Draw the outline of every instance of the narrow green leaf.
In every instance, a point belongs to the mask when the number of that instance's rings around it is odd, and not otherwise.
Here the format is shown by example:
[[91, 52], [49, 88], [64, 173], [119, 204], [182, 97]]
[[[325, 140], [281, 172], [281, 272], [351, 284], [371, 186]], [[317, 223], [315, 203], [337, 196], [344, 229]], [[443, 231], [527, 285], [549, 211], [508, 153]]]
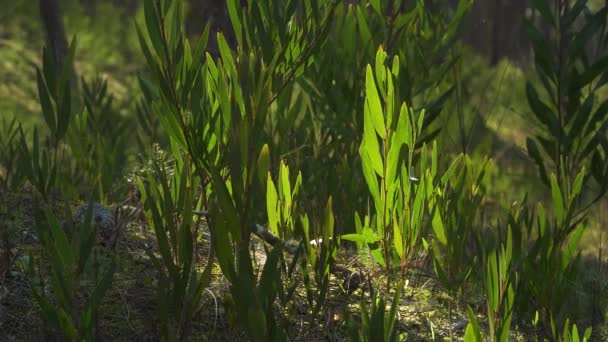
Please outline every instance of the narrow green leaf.
[[362, 159], [364, 158], [363, 153], [367, 154], [367, 159], [370, 165], [369, 165], [379, 176], [384, 177], [383, 161], [380, 153], [380, 149], [376, 135], [374, 131], [372, 120], [370, 115], [365, 115], [364, 122], [364, 137], [361, 145], [360, 152]]
[[268, 144], [264, 144], [260, 152], [257, 162], [257, 174], [262, 188], [266, 187], [267, 177], [268, 179], [270, 163], [269, 148]]
[[96, 285], [94, 290], [87, 302], [87, 306], [95, 311], [99, 307], [104, 296], [109, 287], [110, 287], [115, 270], [116, 264], [116, 257], [113, 257], [110, 262], [110, 266], [107, 270], [103, 275], [99, 283]]
[[442, 184], [446, 184], [450, 179], [458, 167], [461, 162], [463, 158], [463, 154], [462, 153], [456, 157], [451, 164], [448, 169], [441, 178], [441, 180]]
[[443, 246], [447, 246], [447, 239], [444, 224], [442, 219], [440, 213], [439, 209], [436, 208], [433, 212], [432, 224], [433, 230], [437, 239]]
[[63, 98], [57, 112], [57, 126], [56, 139], [60, 140], [66, 135], [71, 116], [71, 91], [70, 83], [66, 81], [63, 91]]
[[481, 336], [481, 334], [477, 320], [477, 319], [472, 309], [467, 304], [467, 311], [469, 319], [469, 323], [467, 326], [464, 339], [465, 342], [482, 342], [484, 341]]
[[380, 237], [377, 236], [373, 234], [343, 234], [345, 235], [341, 235], [341, 239], [344, 240], [361, 243], [370, 244], [376, 243], [380, 241]]
[[275, 236], [279, 236], [278, 228], [279, 218], [279, 214], [278, 197], [277, 192], [270, 174], [269, 172], [267, 178], [266, 204], [267, 210], [269, 231], [273, 233]]
[[144, 3], [144, 13], [146, 25], [149, 35], [149, 37], [155, 50], [157, 55], [163, 59], [164, 53], [162, 41], [160, 28], [160, 24], [158, 20], [158, 14], [155, 7], [153, 0], [145, 0]]
[[371, 66], [368, 64], [366, 71], [366, 99], [365, 103], [366, 109], [369, 113], [372, 119], [373, 124], [376, 131], [379, 136], [384, 138], [386, 134], [386, 130], [384, 121], [383, 112], [379, 96], [377, 90]]
[[400, 258], [403, 258], [404, 251], [403, 248], [403, 240], [400, 226], [398, 223], [396, 217], [393, 221], [394, 241], [394, 245], [397, 253]]
[[238, 46], [243, 48], [242, 35], [242, 27], [239, 10], [240, 2], [239, 0], [227, 0], [227, 6], [234, 33], [237, 39]]
[[51, 95], [48, 90], [46, 83], [40, 71], [40, 69], [36, 68], [37, 82], [38, 88], [38, 92], [43, 115], [47, 126], [53, 135], [57, 135], [57, 126], [55, 110], [54, 106], [51, 100]]
[[571, 196], [573, 199], [577, 197], [580, 194], [585, 176], [585, 167], [583, 166], [581, 170], [577, 176], [576, 176], [572, 190], [572, 192]]
[[550, 178], [552, 198], [556, 216], [558, 224], [561, 225], [563, 224], [564, 216], [564, 203], [562, 194], [558, 182], [557, 178], [555, 174], [551, 174]]
[[289, 169], [287, 165], [286, 166], [283, 161], [280, 164], [280, 170], [279, 174], [280, 178], [280, 188], [281, 196], [284, 202], [285, 206], [285, 213], [287, 213], [289, 208], [291, 208], [291, 201], [292, 203], [291, 194], [291, 187], [289, 177]]

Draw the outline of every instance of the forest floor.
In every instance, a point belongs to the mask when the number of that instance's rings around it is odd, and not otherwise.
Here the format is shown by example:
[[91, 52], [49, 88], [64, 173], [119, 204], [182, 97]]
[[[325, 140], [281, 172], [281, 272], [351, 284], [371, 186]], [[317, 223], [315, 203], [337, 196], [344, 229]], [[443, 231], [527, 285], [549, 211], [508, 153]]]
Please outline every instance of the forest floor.
[[[141, 218], [129, 223], [119, 239], [115, 254], [119, 255], [119, 263], [110, 288], [106, 294], [100, 308], [97, 341], [159, 341], [157, 313], [156, 269], [146, 253], [146, 247], [157, 251], [154, 236]], [[359, 305], [363, 301], [369, 304], [372, 288], [379, 292], [385, 280], [381, 273], [371, 268], [369, 261], [355, 251], [342, 248], [335, 263], [339, 268], [353, 271], [332, 273], [327, 301], [318, 315], [312, 316], [301, 278], [296, 276], [285, 281], [299, 286], [293, 298], [286, 307], [276, 306], [276, 322], [287, 332], [290, 341], [348, 341], [345, 313], [350, 311], [358, 322]], [[32, 213], [32, 196], [28, 194], [9, 195], [11, 205], [7, 207], [11, 224], [12, 247], [9, 254], [12, 261], [0, 282], [0, 341], [42, 341], [59, 340], [58, 334], [44, 324], [42, 313], [32, 296], [28, 274], [23, 260], [31, 254], [36, 261], [42, 249], [37, 240]], [[467, 323], [466, 304], [470, 305], [476, 313], [484, 330], [483, 314], [485, 310], [484, 297], [476, 290], [467, 290], [459, 301], [454, 300], [437, 284], [429, 260], [422, 260], [421, 265], [406, 272], [407, 285], [399, 303], [397, 329], [405, 341], [437, 341], [450, 340], [450, 332], [456, 341], [462, 340]], [[231, 306], [228, 283], [218, 266], [214, 266], [211, 284], [204, 293], [201, 305], [190, 325], [191, 341], [247, 341], [245, 333], [237, 326]], [[209, 249], [208, 230], [203, 229], [197, 247], [197, 256], [201, 269], [207, 264]], [[265, 258], [264, 244], [260, 239], [252, 237], [252, 255], [260, 274]], [[516, 329], [510, 340], [525, 341], [525, 329]], [[64, 205], [58, 203], [57, 210]]]

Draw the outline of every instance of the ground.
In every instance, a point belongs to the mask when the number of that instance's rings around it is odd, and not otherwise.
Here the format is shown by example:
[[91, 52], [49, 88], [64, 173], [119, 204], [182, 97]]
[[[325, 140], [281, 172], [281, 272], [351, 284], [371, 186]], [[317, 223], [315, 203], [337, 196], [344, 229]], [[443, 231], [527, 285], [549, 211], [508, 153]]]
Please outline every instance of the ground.
[[[158, 332], [156, 297], [156, 269], [145, 252], [146, 247], [156, 250], [154, 237], [140, 215], [132, 219], [125, 227], [119, 238], [115, 253], [119, 256], [119, 265], [112, 284], [105, 297], [99, 312], [98, 339], [102, 341], [154, 341], [159, 339]], [[277, 322], [288, 332], [289, 339], [293, 341], [346, 341], [347, 337], [345, 314], [352, 311], [354, 319], [358, 321], [359, 304], [362, 300], [368, 302], [371, 288], [382, 288], [381, 284], [384, 280], [381, 272], [370, 271], [369, 260], [350, 249], [342, 248], [335, 265], [341, 272], [334, 272], [326, 304], [315, 318], [310, 314], [303, 285], [295, 294], [295, 298], [286, 308], [276, 307]], [[33, 341], [51, 338], [57, 334], [45, 328], [39, 307], [32, 299], [28, 276], [23, 260], [31, 255], [36, 259], [42, 249], [37, 241], [32, 214], [33, 195], [27, 193], [11, 194], [4, 214], [11, 213], [11, 267], [0, 280], [0, 332], [0, 341]], [[450, 326], [455, 340], [461, 340], [467, 323], [465, 305], [470, 305], [476, 312], [483, 326], [484, 299], [478, 291], [466, 291], [461, 301], [457, 302], [437, 285], [431, 268], [426, 260], [419, 267], [408, 270], [406, 277], [408, 283], [400, 301], [397, 328], [405, 341], [449, 340]], [[227, 281], [223, 277], [219, 268], [215, 265], [211, 284], [204, 293], [202, 304], [191, 324], [191, 341], [247, 341], [246, 336], [233, 319], [230, 310], [231, 303]], [[202, 229], [197, 249], [197, 258], [202, 270], [208, 259], [209, 235], [207, 229]], [[252, 238], [252, 252], [256, 264], [260, 270], [265, 259], [263, 243], [260, 239]], [[350, 277], [359, 274], [375, 274], [363, 278], [356, 290], [347, 289]], [[513, 340], [524, 341], [524, 329], [518, 329], [512, 336]], [[64, 206], [58, 202], [56, 208], [58, 213]], [[289, 281], [299, 282], [300, 278], [296, 277]], [[448, 317], [452, 306], [452, 319]]]

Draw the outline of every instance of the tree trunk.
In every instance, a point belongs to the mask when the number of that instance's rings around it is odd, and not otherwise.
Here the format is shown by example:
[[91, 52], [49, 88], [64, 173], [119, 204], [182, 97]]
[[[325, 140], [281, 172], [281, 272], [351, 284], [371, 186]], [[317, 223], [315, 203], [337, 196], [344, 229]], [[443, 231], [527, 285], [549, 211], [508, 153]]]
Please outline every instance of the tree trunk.
[[502, 16], [505, 15], [503, 12], [502, 0], [494, 0], [493, 16], [492, 35], [491, 41], [490, 64], [493, 66], [497, 64], [499, 60], [502, 56], [502, 48], [505, 43], [501, 34], [503, 29]]
[[61, 67], [63, 66], [68, 47], [59, 0], [39, 0], [39, 8], [42, 21], [46, 35], [47, 47], [52, 56], [56, 66]]

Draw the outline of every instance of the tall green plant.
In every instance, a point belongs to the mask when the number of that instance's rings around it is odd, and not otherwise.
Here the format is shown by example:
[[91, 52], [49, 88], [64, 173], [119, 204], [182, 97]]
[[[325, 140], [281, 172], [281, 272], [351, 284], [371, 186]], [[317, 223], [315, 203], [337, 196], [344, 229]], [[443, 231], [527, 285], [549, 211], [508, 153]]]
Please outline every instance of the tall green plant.
[[[496, 341], [504, 342], [509, 341], [510, 337], [511, 322], [513, 317], [516, 292], [518, 285], [518, 280], [516, 269], [518, 257], [514, 256], [513, 241], [511, 227], [508, 225], [506, 240], [499, 244], [499, 248], [493, 248], [488, 252], [483, 251], [485, 264], [484, 275], [484, 288], [487, 299], [487, 308], [486, 312], [489, 328], [489, 340]], [[471, 322], [465, 333], [465, 342], [472, 338], [472, 335], [480, 336], [477, 319], [474, 315], [468, 315], [473, 322]]]
[[[415, 255], [420, 244], [427, 197], [427, 179], [433, 179], [436, 169], [437, 153], [435, 145], [432, 153], [433, 163], [429, 166], [426, 145], [422, 149], [422, 156], [416, 156], [415, 151], [422, 129], [424, 117], [424, 111], [418, 116], [404, 103], [399, 106], [400, 99], [398, 90], [395, 85], [399, 75], [399, 58], [394, 56], [391, 68], [385, 66], [387, 54], [381, 47], [376, 54], [375, 73], [369, 64], [366, 70], [366, 97], [364, 109], [364, 136], [359, 150], [364, 174], [374, 205], [374, 214], [371, 220], [365, 219], [370, 224], [355, 234], [346, 234], [341, 238], [371, 245], [371, 255], [383, 267], [388, 275], [392, 273], [395, 260], [401, 266], [405, 266], [407, 260]], [[410, 176], [410, 172], [415, 170], [420, 173], [420, 180]], [[390, 276], [386, 286], [390, 289]]]
[[10, 121], [3, 117], [0, 122], [0, 188], [5, 192], [17, 189], [21, 183], [24, 177], [23, 173], [21, 170], [19, 140], [17, 141], [20, 125], [15, 117]]
[[231, 51], [222, 34], [217, 34], [220, 56], [216, 64], [207, 53], [204, 67], [200, 63], [206, 41], [205, 34], [193, 55], [184, 34], [181, 1], [144, 1], [147, 37], [138, 29], [142, 49], [158, 87], [142, 82], [153, 103], [153, 108], [163, 126], [177, 143], [189, 156], [202, 182], [210, 185], [209, 226], [219, 265], [231, 285], [231, 294], [237, 305], [237, 317], [253, 341], [286, 340], [284, 332], [275, 325], [272, 304], [281, 285], [278, 265], [281, 254], [281, 246], [275, 247], [269, 255], [259, 282], [254, 274], [248, 247], [256, 213], [260, 211], [260, 186], [268, 172], [268, 153], [259, 134], [263, 129], [269, 109], [279, 94], [311, 61], [311, 53], [325, 38], [331, 17], [336, 5], [334, 1], [307, 3], [296, 1], [280, 3], [269, 1], [251, 2], [241, 7], [239, 2], [232, 0], [227, 3], [238, 46], [236, 51]]
[[76, 44], [75, 38], [71, 43], [63, 66], [57, 66], [46, 47], [43, 51], [43, 61], [42, 70], [36, 67], [37, 85], [40, 105], [45, 124], [48, 130], [48, 138], [40, 142], [37, 128], [34, 129], [32, 148], [31, 154], [24, 133], [20, 128], [20, 152], [22, 159], [20, 163], [25, 176], [36, 189], [45, 199], [49, 198], [51, 191], [55, 189], [57, 178], [57, 166], [61, 161], [62, 155], [59, 155], [60, 145], [67, 132], [73, 110], [72, 103], [72, 90], [73, 86], [71, 82], [73, 61]]
[[[114, 255], [107, 259], [100, 260], [93, 256], [93, 249], [96, 239], [97, 231], [96, 226], [91, 224], [93, 205], [89, 205], [83, 223], [74, 224], [69, 217], [65, 226], [61, 226], [54, 214], [48, 209], [44, 215], [40, 211], [36, 215], [36, 226], [45, 255], [42, 261], [51, 263], [51, 281], [50, 286], [53, 290], [53, 301], [47, 293], [45, 276], [42, 272], [41, 261], [36, 269], [34, 257], [30, 256], [29, 261], [30, 279], [33, 297], [40, 306], [45, 319], [53, 326], [61, 331], [65, 339], [72, 341], [94, 340], [96, 333], [96, 324], [98, 317], [98, 311], [104, 295], [110, 286], [115, 269], [117, 259]], [[69, 216], [71, 218], [70, 210], [66, 210]]]
[[366, 208], [367, 190], [359, 186], [365, 179], [361, 169], [353, 169], [359, 158], [358, 151], [364, 126], [364, 118], [360, 113], [365, 101], [366, 76], [360, 67], [369, 63], [373, 65], [378, 46], [382, 45], [388, 55], [398, 56], [400, 76], [395, 82], [395, 88], [400, 88], [400, 101], [404, 101], [417, 117], [424, 107], [426, 112], [421, 135], [417, 147], [430, 143], [437, 134], [441, 125], [438, 119], [444, 105], [453, 92], [453, 87], [446, 83], [449, 69], [458, 56], [450, 53], [454, 47], [460, 23], [469, 6], [469, 1], [460, 1], [456, 15], [451, 16], [449, 6], [421, 1], [406, 2], [390, 0], [354, 3], [346, 2], [336, 10], [327, 44], [321, 46], [315, 56], [315, 61], [295, 84], [287, 89], [277, 100], [266, 128], [275, 160], [286, 159], [306, 176], [303, 183], [312, 184], [323, 182], [327, 185], [314, 192], [307, 192], [308, 203], [323, 203], [324, 199], [333, 195], [338, 225], [343, 229], [342, 233], [351, 233], [355, 223], [351, 214], [356, 211], [362, 212]]
[[298, 198], [298, 194], [301, 186], [302, 174], [299, 172], [292, 190], [289, 178], [289, 167], [281, 162], [278, 175], [277, 186], [272, 180], [270, 174], [268, 175], [266, 195], [266, 204], [267, 210], [269, 231], [275, 235], [282, 239], [289, 239], [293, 237], [297, 218]]
[[197, 246], [194, 232], [196, 223], [193, 217], [193, 208], [201, 205], [196, 203], [195, 192], [199, 185], [199, 181], [193, 174], [193, 169], [187, 157], [182, 159], [178, 150], [174, 150], [175, 166], [173, 176], [169, 178], [163, 165], [154, 164], [154, 173], [150, 170], [147, 177], [139, 180], [140, 188], [146, 212], [159, 246], [160, 258], [148, 250], [148, 254], [156, 267], [158, 274], [158, 286], [159, 316], [161, 336], [165, 340], [184, 340], [188, 335], [190, 322], [199, 307], [204, 289], [209, 285], [213, 262], [209, 259], [202, 274], [198, 275], [196, 262]]
[[488, 159], [479, 165], [475, 165], [468, 156], [461, 155], [455, 159], [447, 170], [438, 181], [429, 205], [433, 234], [430, 241], [425, 240], [425, 244], [432, 257], [434, 268], [439, 281], [452, 295], [460, 296], [463, 286], [469, 277], [475, 264], [475, 256], [470, 247], [479, 231], [474, 228], [478, 225], [480, 207], [485, 194], [484, 178], [488, 163]]
[[[608, 6], [603, 7], [595, 13], [591, 13], [585, 0], [578, 0], [574, 2], [563, 0], [555, 1], [541, 0], [532, 2], [533, 9], [539, 14], [547, 30], [547, 34], [543, 34], [532, 21], [526, 20], [526, 27], [532, 42], [536, 72], [540, 85], [528, 81], [526, 85], [526, 95], [533, 114], [539, 124], [537, 132], [534, 137], [527, 140], [528, 153], [538, 166], [540, 177], [548, 187], [553, 187], [549, 175], [555, 172], [557, 183], [569, 189], [573, 187], [576, 175], [583, 166], [591, 171], [584, 179], [583, 185], [589, 185], [594, 189], [593, 196], [585, 203], [578, 203], [577, 208], [573, 215], [580, 218], [585, 215], [586, 209], [598, 201], [608, 191], [608, 164], [606, 160], [606, 142], [605, 132], [608, 119], [608, 99], [600, 97], [599, 91], [608, 81], [608, 46], [607, 40]], [[576, 228], [576, 220], [573, 225], [564, 228], [566, 233]], [[591, 186], [592, 179], [596, 184]]]
[[352, 316], [347, 315], [347, 325], [349, 336], [349, 340], [353, 342], [362, 342], [381, 341], [385, 342], [398, 341], [402, 338], [396, 328], [398, 310], [399, 306], [399, 302], [404, 285], [400, 282], [391, 301], [392, 301], [389, 311], [385, 313], [387, 301], [376, 293], [372, 295], [371, 304], [369, 308], [363, 300], [361, 303], [361, 323], [357, 324]]
[[520, 274], [525, 285], [520, 289], [522, 293], [520, 306], [530, 308], [530, 299], [534, 303], [539, 312], [540, 325], [555, 338], [562, 336], [559, 327], [563, 326], [571, 314], [568, 310], [570, 300], [574, 298], [574, 284], [578, 273], [579, 251], [579, 244], [585, 228], [584, 224], [578, 224], [565, 236], [566, 228], [573, 224], [574, 219], [572, 214], [575, 210], [576, 202], [581, 193], [584, 175], [584, 170], [577, 175], [571, 191], [557, 184], [557, 176], [553, 173], [550, 177], [552, 186], [553, 208], [555, 212], [554, 218], [547, 214], [543, 206], [539, 204], [535, 232], [529, 232], [528, 236], [532, 238], [532, 244], [521, 267]]
[[[304, 257], [301, 264], [303, 280], [305, 286], [308, 303], [314, 317], [320, 310], [324, 303], [330, 287], [330, 277], [340, 244], [340, 239], [335, 230], [335, 218], [333, 210], [333, 202], [331, 197], [330, 197], [319, 219], [311, 224], [307, 214], [300, 216], [301, 242]], [[318, 236], [311, 240], [313, 234]], [[311, 277], [314, 281], [314, 288], [311, 279]]]
[[107, 81], [98, 77], [90, 81], [82, 79], [82, 95], [84, 106], [81, 111], [74, 114], [66, 138], [66, 142], [75, 165], [73, 179], [78, 178], [82, 184], [94, 184], [98, 185], [92, 190], [97, 199], [102, 202], [107, 201], [117, 188], [120, 183], [115, 181], [121, 178], [127, 162], [128, 146], [131, 137], [128, 132], [130, 121], [117, 112], [113, 103], [114, 96], [108, 91]]

